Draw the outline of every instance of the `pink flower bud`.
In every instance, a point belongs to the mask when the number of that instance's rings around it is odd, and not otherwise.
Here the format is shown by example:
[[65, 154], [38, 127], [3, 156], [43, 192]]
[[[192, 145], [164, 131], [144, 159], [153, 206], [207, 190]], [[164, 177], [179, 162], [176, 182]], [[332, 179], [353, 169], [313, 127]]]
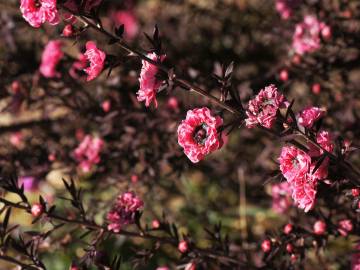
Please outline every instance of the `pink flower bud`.
[[158, 229], [160, 227], [160, 223], [159, 220], [155, 219], [152, 221], [152, 228], [154, 229]]
[[65, 37], [71, 37], [74, 33], [74, 29], [72, 25], [71, 24], [67, 24], [64, 28], [62, 34]]
[[109, 112], [111, 108], [111, 101], [109, 100], [105, 100], [102, 104], [102, 108], [104, 112]]
[[293, 254], [294, 249], [292, 244], [288, 243], [286, 246], [286, 248], [287, 252], [291, 254], [292, 252]]
[[297, 261], [298, 257], [297, 255], [293, 254], [292, 254], [290, 258], [291, 262], [294, 263]]
[[170, 109], [174, 111], [177, 111], [179, 108], [179, 103], [177, 98], [175, 97], [170, 97], [167, 101], [167, 107]]
[[284, 229], [284, 233], [286, 234], [290, 234], [291, 233], [293, 229], [293, 225], [289, 223], [285, 225]]
[[313, 230], [315, 234], [319, 235], [323, 235], [325, 233], [326, 229], [326, 223], [324, 221], [320, 220], [316, 221], [313, 227]]
[[42, 205], [38, 203], [34, 204], [31, 208], [31, 213], [33, 217], [38, 217], [43, 213], [43, 209], [44, 210]]
[[178, 246], [178, 250], [182, 253], [186, 253], [188, 250], [188, 243], [184, 240], [183, 240], [179, 242]]
[[321, 91], [321, 85], [318, 83], [314, 83], [312, 86], [312, 91], [315, 95], [319, 95]]
[[360, 189], [358, 188], [354, 188], [350, 191], [352, 192], [352, 196], [356, 197], [360, 195]]
[[288, 80], [289, 76], [288, 71], [286, 69], [282, 69], [284, 70], [281, 70], [279, 76], [281, 81], [285, 81], [284, 82]]
[[262, 248], [263, 252], [267, 253], [271, 251], [271, 244], [270, 240], [267, 239], [263, 241], [261, 245], [261, 250]]
[[20, 90], [20, 85], [19, 81], [16, 80], [12, 82], [11, 86], [11, 90], [13, 94], [15, 94], [19, 92]]
[[131, 182], [133, 183], [137, 183], [139, 179], [138, 175], [134, 174], [132, 175], [131, 176]]
[[50, 153], [48, 156], [48, 160], [52, 162], [56, 160], [56, 155], [54, 153]]
[[297, 54], [295, 54], [292, 59], [292, 62], [297, 65], [299, 65], [301, 62], [301, 56]]
[[321, 34], [323, 38], [327, 40], [331, 38], [332, 36], [332, 32], [330, 27], [326, 25], [325, 25], [321, 31]]

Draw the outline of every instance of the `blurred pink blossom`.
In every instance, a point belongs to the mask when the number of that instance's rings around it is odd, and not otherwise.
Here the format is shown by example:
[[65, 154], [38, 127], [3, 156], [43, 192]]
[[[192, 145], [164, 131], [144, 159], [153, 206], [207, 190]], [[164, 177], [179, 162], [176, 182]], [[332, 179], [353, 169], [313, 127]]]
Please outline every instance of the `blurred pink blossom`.
[[134, 192], [125, 192], [117, 197], [117, 199], [111, 210], [107, 215], [107, 220], [109, 221], [108, 230], [112, 231], [116, 233], [120, 232], [122, 225], [133, 224], [135, 221], [135, 216], [136, 212], [142, 208], [144, 204], [142, 200], [137, 196], [136, 196]]
[[293, 35], [293, 41], [292, 46], [296, 53], [302, 55], [308, 52], [313, 52], [319, 49], [321, 44], [321, 40], [320, 38], [321, 32], [325, 27], [329, 27], [324, 23], [319, 21], [315, 16], [311, 15], [307, 15], [302, 22], [296, 25], [294, 34]]
[[352, 255], [351, 262], [351, 270], [360, 270], [360, 246], [359, 242], [356, 246], [355, 251]]
[[299, 5], [300, 1], [301, 0], [276, 0], [275, 7], [277, 11], [280, 15], [282, 19], [286, 20], [290, 18], [293, 13], [293, 9], [295, 8]]
[[137, 35], [139, 31], [139, 24], [137, 19], [133, 11], [131, 10], [119, 10], [112, 13], [111, 16], [113, 20], [116, 27], [120, 27], [123, 23], [124, 27], [124, 35], [125, 39], [131, 40], [135, 38]]
[[75, 158], [79, 163], [80, 168], [85, 172], [89, 172], [91, 170], [92, 166], [99, 163], [100, 161], [100, 153], [103, 148], [104, 144], [103, 140], [99, 138], [95, 138], [90, 135], [86, 135], [80, 144], [74, 151], [74, 156]]
[[49, 78], [55, 78], [55, 77], [59, 78], [61, 75], [60, 73], [56, 71], [57, 66], [61, 59], [63, 58], [64, 54], [62, 51], [62, 42], [59, 40], [51, 40], [53, 41], [49, 41], [44, 50], [42, 54], [42, 56], [40, 68], [40, 72], [44, 77]]
[[286, 212], [292, 204], [290, 184], [287, 181], [280, 183], [272, 185], [271, 191], [272, 199], [272, 209], [277, 213], [281, 214]]

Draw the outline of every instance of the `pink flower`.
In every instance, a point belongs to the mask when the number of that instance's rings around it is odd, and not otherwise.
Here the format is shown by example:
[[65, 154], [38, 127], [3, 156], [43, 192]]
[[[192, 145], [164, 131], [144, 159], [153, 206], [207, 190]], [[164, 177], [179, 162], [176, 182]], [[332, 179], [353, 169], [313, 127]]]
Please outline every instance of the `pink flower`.
[[298, 207], [299, 208], [304, 209], [304, 212], [307, 212], [313, 208], [315, 204], [316, 190], [316, 186], [317, 182], [308, 177], [309, 176], [305, 174], [305, 175], [298, 176], [291, 185], [292, 191], [292, 197], [295, 203]]
[[123, 225], [133, 224], [135, 221], [135, 215], [140, 209], [144, 205], [143, 201], [132, 192], [126, 192], [118, 196], [116, 201], [111, 210], [107, 215], [107, 220], [109, 221], [108, 230], [118, 233]]
[[69, 71], [70, 76], [74, 79], [81, 79], [85, 73], [84, 74], [84, 70], [87, 66], [87, 59], [85, 55], [83, 54], [79, 54], [78, 59], [78, 60], [73, 63]]
[[44, 77], [49, 78], [60, 77], [60, 73], [56, 71], [57, 66], [64, 54], [61, 49], [62, 49], [62, 42], [59, 40], [54, 40], [49, 42], [48, 42], [42, 54], [42, 58], [40, 68], [40, 72]]
[[291, 190], [290, 185], [288, 182], [284, 181], [284, 182], [272, 185], [271, 191], [272, 199], [272, 209], [276, 212], [280, 214], [285, 213], [289, 208], [292, 204], [291, 197]]
[[188, 250], [188, 244], [185, 240], [181, 240], [178, 245], [178, 250], [182, 253], [186, 253]]
[[321, 30], [328, 26], [324, 23], [318, 21], [316, 17], [311, 15], [304, 16], [303, 22], [296, 25], [295, 31], [293, 37], [293, 41], [292, 46], [296, 53], [302, 55], [308, 52], [312, 52], [318, 50], [320, 47], [321, 40], [320, 38]]
[[[139, 80], [140, 84], [140, 88], [137, 94], [137, 100], [141, 102], [141, 101], [145, 101], [145, 106], [149, 107], [152, 101], [157, 109], [157, 105], [156, 95], [162, 83], [156, 76], [158, 73], [158, 67], [148, 62], [149, 61], [142, 60], [142, 67]], [[147, 57], [154, 61], [161, 62], [165, 59], [165, 55], [158, 56], [155, 52], [147, 54]]]
[[219, 126], [221, 126], [223, 122], [222, 118], [218, 116], [212, 116], [210, 111], [207, 107], [193, 109], [187, 112], [186, 119], [182, 121], [178, 128], [178, 141], [179, 145], [183, 147], [185, 153], [190, 160], [194, 163], [196, 163], [203, 159], [206, 155], [218, 149], [222, 146], [222, 141], [219, 134], [217, 130]]
[[71, 37], [74, 33], [74, 26], [73, 28], [72, 24], [67, 24], [64, 28], [62, 34], [65, 37]]
[[15, 132], [11, 133], [10, 138], [10, 142], [13, 146], [17, 147], [21, 147], [20, 146], [23, 141], [23, 135], [21, 131], [17, 131], [19, 132]]
[[83, 8], [82, 10], [87, 13], [91, 13], [89, 12], [94, 8], [95, 8], [101, 4], [102, 0], [85, 0], [81, 1], [75, 0], [69, 0], [65, 2], [64, 6], [74, 13], [79, 13], [81, 8]]
[[302, 126], [307, 128], [311, 128], [315, 122], [319, 119], [324, 116], [325, 112], [326, 111], [322, 109], [317, 107], [310, 107], [303, 110], [299, 113], [298, 119], [298, 123]]
[[341, 235], [343, 236], [347, 236], [349, 232], [351, 232], [353, 229], [353, 224], [351, 220], [349, 219], [346, 219], [339, 221], [338, 227], [339, 226], [338, 230]]
[[292, 183], [297, 177], [308, 173], [311, 163], [311, 157], [307, 154], [301, 150], [293, 146], [283, 146], [279, 159], [280, 165], [280, 169], [282, 173], [289, 183]]
[[80, 167], [84, 172], [88, 172], [91, 170], [92, 166], [99, 163], [100, 161], [100, 153], [103, 148], [104, 144], [103, 140], [99, 138], [95, 138], [89, 135], [86, 135], [80, 144], [74, 151], [74, 156], [76, 160], [80, 163]]
[[326, 223], [324, 221], [320, 220], [319, 220], [315, 222], [313, 226], [313, 230], [315, 234], [320, 235], [321, 235], [325, 234], [326, 230]]
[[290, 234], [293, 230], [293, 225], [290, 223], [289, 223], [285, 225], [283, 230], [284, 234]]
[[279, 108], [285, 105], [285, 99], [283, 95], [279, 93], [277, 89], [274, 85], [270, 85], [261, 90], [255, 98], [249, 101], [248, 107], [246, 111], [247, 117], [246, 121], [246, 125], [248, 128], [252, 128], [259, 124], [264, 127], [271, 128], [275, 122], [277, 112]]
[[43, 213], [44, 209], [44, 208], [41, 204], [37, 203], [35, 204], [31, 207], [31, 213], [33, 217], [38, 217]]
[[90, 81], [96, 78], [102, 71], [104, 67], [105, 57], [106, 59], [106, 54], [102, 51], [97, 48], [95, 43], [89, 40], [86, 44], [86, 50], [85, 54], [84, 54], [87, 60], [89, 61], [90, 65], [89, 67], [84, 69], [85, 73], [89, 74], [87, 75], [87, 81]]
[[156, 270], [170, 270], [167, 266], [163, 266], [161, 267], [157, 267]]
[[357, 244], [356, 249], [356, 250], [353, 254], [352, 252], [351, 265], [351, 270], [360, 270], [360, 244]]
[[280, 15], [282, 19], [286, 20], [289, 19], [293, 12], [293, 9], [297, 7], [300, 1], [298, 0], [276, 0], [276, 2], [275, 6], [277, 11]]
[[271, 249], [272, 245], [270, 240], [267, 239], [265, 240], [261, 243], [261, 248], [263, 251], [263, 252], [267, 253], [271, 251]]
[[139, 31], [139, 26], [138, 21], [133, 11], [129, 10], [121, 10], [114, 12], [111, 16], [113, 20], [116, 27], [118, 27], [123, 24], [125, 29], [124, 36], [126, 39], [130, 40], [134, 39], [137, 35]]
[[48, 22], [53, 25], [57, 25], [60, 21], [57, 8], [56, 7], [56, 0], [21, 0], [20, 9], [23, 17], [32, 27], [39, 28], [43, 23]]

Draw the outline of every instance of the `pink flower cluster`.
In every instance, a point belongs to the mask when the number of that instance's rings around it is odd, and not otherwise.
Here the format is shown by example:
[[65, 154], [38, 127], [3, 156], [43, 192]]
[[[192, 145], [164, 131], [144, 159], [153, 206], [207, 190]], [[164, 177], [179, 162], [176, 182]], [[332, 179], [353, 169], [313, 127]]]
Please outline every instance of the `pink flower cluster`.
[[90, 135], [86, 135], [80, 144], [74, 151], [74, 156], [75, 158], [79, 163], [80, 168], [85, 172], [89, 172], [91, 170], [92, 166], [99, 163], [100, 161], [100, 153], [103, 148], [104, 144], [103, 140], [99, 138], [95, 138]]
[[289, 208], [292, 204], [291, 197], [291, 191], [289, 183], [285, 181], [285, 182], [280, 183], [272, 185], [271, 191], [272, 199], [272, 209], [276, 212], [280, 214], [285, 213]]
[[81, 53], [80, 55], [79, 53], [78, 59], [74, 62], [69, 70], [69, 73], [72, 78], [77, 79], [81, 79], [83, 78], [85, 74], [84, 71], [87, 66], [87, 59], [85, 55]]
[[[137, 94], [137, 100], [141, 102], [141, 101], [145, 101], [145, 105], [146, 107], [150, 106], [151, 102], [154, 102], [155, 107], [157, 108], [158, 104], [157, 105], [156, 95], [162, 83], [156, 76], [158, 73], [158, 67], [148, 62], [149, 61], [142, 60], [142, 67], [139, 80], [140, 84], [140, 88]], [[155, 52], [147, 54], [147, 57], [153, 61], [160, 62], [164, 61], [165, 55], [158, 56]]]
[[278, 92], [277, 88], [273, 85], [269, 85], [260, 91], [255, 98], [249, 101], [248, 107], [246, 111], [247, 119], [245, 120], [247, 128], [252, 128], [259, 124], [266, 128], [271, 128], [276, 120], [278, 109], [282, 107], [286, 107], [287, 103], [283, 95]]
[[132, 192], [125, 192], [117, 197], [117, 199], [114, 205], [111, 210], [107, 215], [107, 220], [109, 221], [108, 230], [112, 231], [116, 233], [120, 232], [122, 226], [124, 225], [133, 224], [135, 221], [135, 215], [144, 205], [143, 201]]
[[210, 109], [204, 107], [195, 109], [187, 111], [186, 119], [182, 121], [177, 130], [178, 134], [178, 142], [181, 147], [183, 147], [185, 153], [190, 160], [194, 163], [196, 163], [203, 159], [206, 155], [222, 147], [222, 140], [220, 135], [217, 129], [222, 125], [223, 121], [221, 117], [217, 116], [212, 116]]
[[297, 7], [298, 6], [300, 1], [298, 0], [276, 0], [275, 7], [277, 11], [280, 15], [282, 19], [286, 20], [290, 18], [293, 12], [293, 9]]
[[[316, 158], [323, 154], [323, 150], [318, 150], [314, 145], [309, 144], [310, 151], [307, 153], [293, 146], [287, 146], [283, 147], [279, 159], [281, 172], [290, 185], [291, 195], [297, 206], [307, 212], [314, 207], [316, 194], [317, 184], [318, 180], [323, 180], [327, 177], [328, 171], [329, 157], [325, 158], [315, 172], [314, 171], [317, 161], [312, 162], [312, 158]], [[331, 152], [334, 146], [331, 140], [329, 133], [325, 131], [321, 131], [317, 136], [317, 143], [327, 151]]]
[[58, 78], [60, 77], [60, 73], [56, 71], [57, 66], [61, 59], [63, 58], [64, 54], [62, 51], [62, 42], [59, 40], [54, 40], [49, 42], [48, 42], [42, 54], [42, 56], [40, 68], [40, 72], [44, 77], [49, 78], [53, 78], [57, 77]]
[[331, 30], [329, 26], [322, 22], [319, 22], [317, 18], [311, 15], [307, 15], [302, 22], [296, 25], [295, 31], [293, 35], [293, 39], [292, 46], [296, 53], [302, 55], [308, 52], [313, 52], [319, 49], [321, 44], [321, 35], [326, 39], [330, 38], [331, 34]]
[[87, 79], [87, 81], [90, 81], [96, 78], [102, 71], [104, 67], [105, 57], [106, 59], [106, 54], [102, 51], [97, 48], [95, 43], [92, 41], [88, 41], [86, 44], [86, 51], [84, 54], [89, 63], [89, 67], [85, 68], [84, 71], [88, 74]]
[[307, 128], [311, 128], [315, 122], [325, 115], [325, 110], [322, 109], [317, 107], [309, 107], [300, 112], [298, 118], [298, 123], [302, 126]]
[[57, 25], [60, 21], [58, 11], [56, 6], [58, 2], [55, 0], [21, 0], [20, 8], [23, 18], [33, 27], [39, 28], [43, 23], [48, 22], [53, 25]]

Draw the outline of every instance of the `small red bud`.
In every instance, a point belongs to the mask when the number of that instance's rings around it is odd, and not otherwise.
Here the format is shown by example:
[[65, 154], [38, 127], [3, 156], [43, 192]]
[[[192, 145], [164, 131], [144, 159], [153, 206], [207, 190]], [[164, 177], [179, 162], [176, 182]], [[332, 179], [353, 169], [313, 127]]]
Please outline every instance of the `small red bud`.
[[289, 223], [285, 225], [284, 229], [284, 233], [286, 234], [290, 234], [291, 233], [293, 229], [293, 225]]
[[285, 81], [284, 82], [288, 80], [289, 76], [288, 71], [286, 69], [282, 69], [284, 70], [281, 70], [279, 76], [281, 81]]
[[31, 208], [31, 213], [33, 217], [38, 217], [43, 213], [43, 209], [44, 210], [42, 205], [38, 203], [34, 204]]
[[109, 100], [105, 100], [102, 104], [102, 108], [104, 112], [109, 112], [111, 108], [111, 101]]
[[358, 188], [354, 188], [350, 191], [352, 192], [352, 196], [356, 197], [360, 195], [360, 189]]
[[295, 263], [297, 261], [298, 257], [297, 255], [293, 254], [292, 254], [290, 258], [292, 263]]
[[313, 227], [313, 230], [315, 234], [319, 235], [323, 235], [325, 233], [326, 229], [326, 223], [324, 221], [320, 220], [316, 221]]
[[267, 253], [270, 252], [271, 248], [271, 244], [270, 240], [267, 239], [262, 242], [261, 247], [263, 251], [263, 252]]
[[131, 175], [131, 182], [133, 183], [137, 183], [139, 179], [139, 178], [136, 174], [132, 174], [134, 175]]
[[188, 243], [184, 240], [183, 240], [179, 242], [178, 246], [178, 250], [182, 253], [186, 253], [188, 250]]
[[71, 37], [74, 33], [74, 29], [72, 25], [71, 24], [67, 24], [64, 28], [62, 34], [65, 37]]
[[11, 90], [13, 94], [15, 94], [19, 92], [20, 90], [20, 85], [19, 81], [16, 80], [12, 82], [11, 86]]
[[321, 31], [321, 33], [322, 37], [326, 40], [329, 40], [332, 36], [332, 32], [330, 27], [329, 26], [325, 26]]
[[294, 249], [292, 244], [288, 243], [286, 246], [286, 248], [287, 252], [291, 254], [292, 252], [293, 254]]
[[312, 91], [315, 95], [319, 95], [321, 91], [321, 85], [318, 83], [314, 83], [312, 86]]
[[159, 220], [155, 219], [152, 221], [152, 228], [154, 229], [158, 229], [160, 227], [160, 223]]
[[292, 62], [297, 65], [299, 65], [301, 62], [301, 56], [297, 54], [295, 54], [292, 59]]
[[56, 160], [56, 155], [54, 153], [50, 153], [48, 156], [48, 160], [52, 162]]

